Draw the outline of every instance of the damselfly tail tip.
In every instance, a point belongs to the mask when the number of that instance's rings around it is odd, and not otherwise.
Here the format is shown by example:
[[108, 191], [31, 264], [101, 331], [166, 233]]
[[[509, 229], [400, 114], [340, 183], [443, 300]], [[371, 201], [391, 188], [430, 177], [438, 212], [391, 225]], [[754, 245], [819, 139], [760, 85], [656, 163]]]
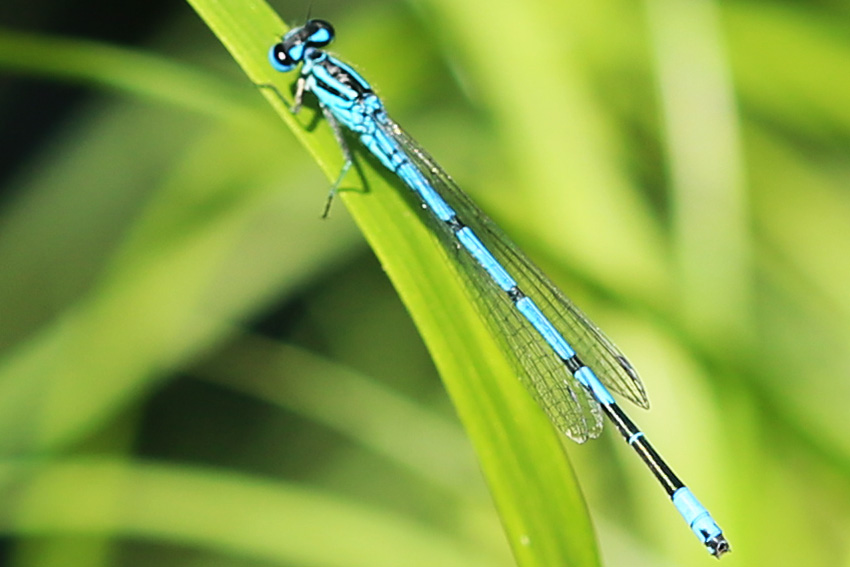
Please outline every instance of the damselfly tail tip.
[[721, 533], [705, 542], [706, 545], [712, 555], [719, 559], [722, 555], [731, 551], [731, 547], [729, 543]]

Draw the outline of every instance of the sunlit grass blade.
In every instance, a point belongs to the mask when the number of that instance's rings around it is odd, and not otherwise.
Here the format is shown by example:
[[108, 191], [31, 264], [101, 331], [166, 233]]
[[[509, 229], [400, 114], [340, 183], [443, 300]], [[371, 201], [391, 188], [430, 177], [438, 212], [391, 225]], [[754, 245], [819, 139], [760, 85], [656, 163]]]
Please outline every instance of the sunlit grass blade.
[[41, 76], [54, 80], [98, 85], [130, 92], [143, 97], [220, 117], [237, 116], [256, 118], [256, 114], [246, 100], [245, 91], [195, 67], [140, 51], [97, 42], [0, 29], [0, 68], [31, 76]]
[[344, 566], [361, 565], [365, 567], [426, 566], [484, 567], [494, 564], [494, 559], [447, 536], [392, 513], [347, 501], [336, 495], [243, 475], [185, 467], [95, 458], [43, 462], [6, 462], [0, 465], [0, 484], [4, 491], [15, 485], [15, 514], [5, 513], [0, 518], [0, 531], [6, 534], [40, 536], [69, 533], [166, 542], [263, 561], [288, 564]]
[[[422, 334], [476, 450], [519, 565], [595, 565], [598, 561], [586, 509], [561, 446], [560, 438], [516, 379], [496, 340], [471, 306], [452, 263], [411, 205], [383, 172], [376, 172], [370, 160], [359, 159], [359, 171], [365, 190], [343, 192], [343, 199], [392, 280]], [[259, 2], [212, 2], [196, 0], [190, 2], [256, 84], [274, 83], [281, 93], [287, 93], [291, 78], [276, 76], [266, 61], [269, 45], [286, 29], [266, 5]], [[265, 93], [297, 135], [316, 156], [331, 180], [336, 176], [342, 163], [339, 148], [325, 124], [309, 132], [300, 124], [311, 124], [312, 117], [299, 116], [297, 121], [274, 93], [264, 88]]]

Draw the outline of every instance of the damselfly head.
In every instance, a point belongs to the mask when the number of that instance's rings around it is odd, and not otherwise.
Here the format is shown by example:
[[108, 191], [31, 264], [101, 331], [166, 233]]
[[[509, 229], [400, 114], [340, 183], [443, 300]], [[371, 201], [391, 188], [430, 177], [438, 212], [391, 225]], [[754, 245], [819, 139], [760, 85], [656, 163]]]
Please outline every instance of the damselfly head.
[[333, 26], [324, 20], [313, 19], [308, 21], [302, 26], [294, 28], [285, 34], [280, 42], [272, 46], [269, 52], [269, 60], [273, 67], [280, 72], [288, 72], [292, 70], [303, 61], [307, 48], [321, 48], [327, 45], [333, 40], [335, 33]]

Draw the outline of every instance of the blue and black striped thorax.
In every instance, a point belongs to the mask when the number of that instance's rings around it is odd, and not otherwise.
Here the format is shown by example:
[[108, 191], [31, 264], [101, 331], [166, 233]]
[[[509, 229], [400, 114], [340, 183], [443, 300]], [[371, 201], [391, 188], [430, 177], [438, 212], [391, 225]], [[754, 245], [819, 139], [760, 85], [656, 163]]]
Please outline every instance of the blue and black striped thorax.
[[[358, 73], [347, 65], [321, 49], [334, 39], [334, 30], [330, 23], [320, 20], [310, 20], [303, 26], [292, 30], [283, 37], [282, 41], [274, 45], [269, 52], [269, 59], [276, 70], [284, 72], [292, 71], [297, 65], [302, 64], [300, 73], [303, 89], [312, 92], [323, 106], [332, 110], [339, 120], [351, 130], [362, 132], [364, 127], [362, 113], [374, 115], [383, 111], [383, 105], [373, 91], [371, 85]], [[346, 112], [356, 107], [357, 112]]]

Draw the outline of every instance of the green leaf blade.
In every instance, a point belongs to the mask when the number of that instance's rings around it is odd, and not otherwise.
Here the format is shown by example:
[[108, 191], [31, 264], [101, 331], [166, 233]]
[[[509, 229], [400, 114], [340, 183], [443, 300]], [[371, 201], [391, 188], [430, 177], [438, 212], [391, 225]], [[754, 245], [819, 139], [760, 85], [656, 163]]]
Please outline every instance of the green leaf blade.
[[[590, 566], [599, 564], [593, 532], [584, 502], [561, 443], [562, 439], [518, 381], [499, 344], [472, 305], [450, 254], [427, 228], [415, 205], [404, 194], [404, 187], [380, 168], [377, 163], [357, 152], [357, 175], [349, 175], [344, 186], [357, 177], [364, 184], [357, 190], [340, 190], [341, 196], [411, 314], [434, 359], [453, 402], [475, 448], [519, 566]], [[266, 60], [267, 47], [285, 28], [262, 2], [189, 1], [256, 84], [273, 83], [282, 94], [285, 79], [274, 75]], [[264, 92], [284, 119], [333, 180], [342, 164], [338, 147], [325, 123], [308, 133], [301, 124], [303, 119], [292, 117], [282, 99], [273, 92]]]

